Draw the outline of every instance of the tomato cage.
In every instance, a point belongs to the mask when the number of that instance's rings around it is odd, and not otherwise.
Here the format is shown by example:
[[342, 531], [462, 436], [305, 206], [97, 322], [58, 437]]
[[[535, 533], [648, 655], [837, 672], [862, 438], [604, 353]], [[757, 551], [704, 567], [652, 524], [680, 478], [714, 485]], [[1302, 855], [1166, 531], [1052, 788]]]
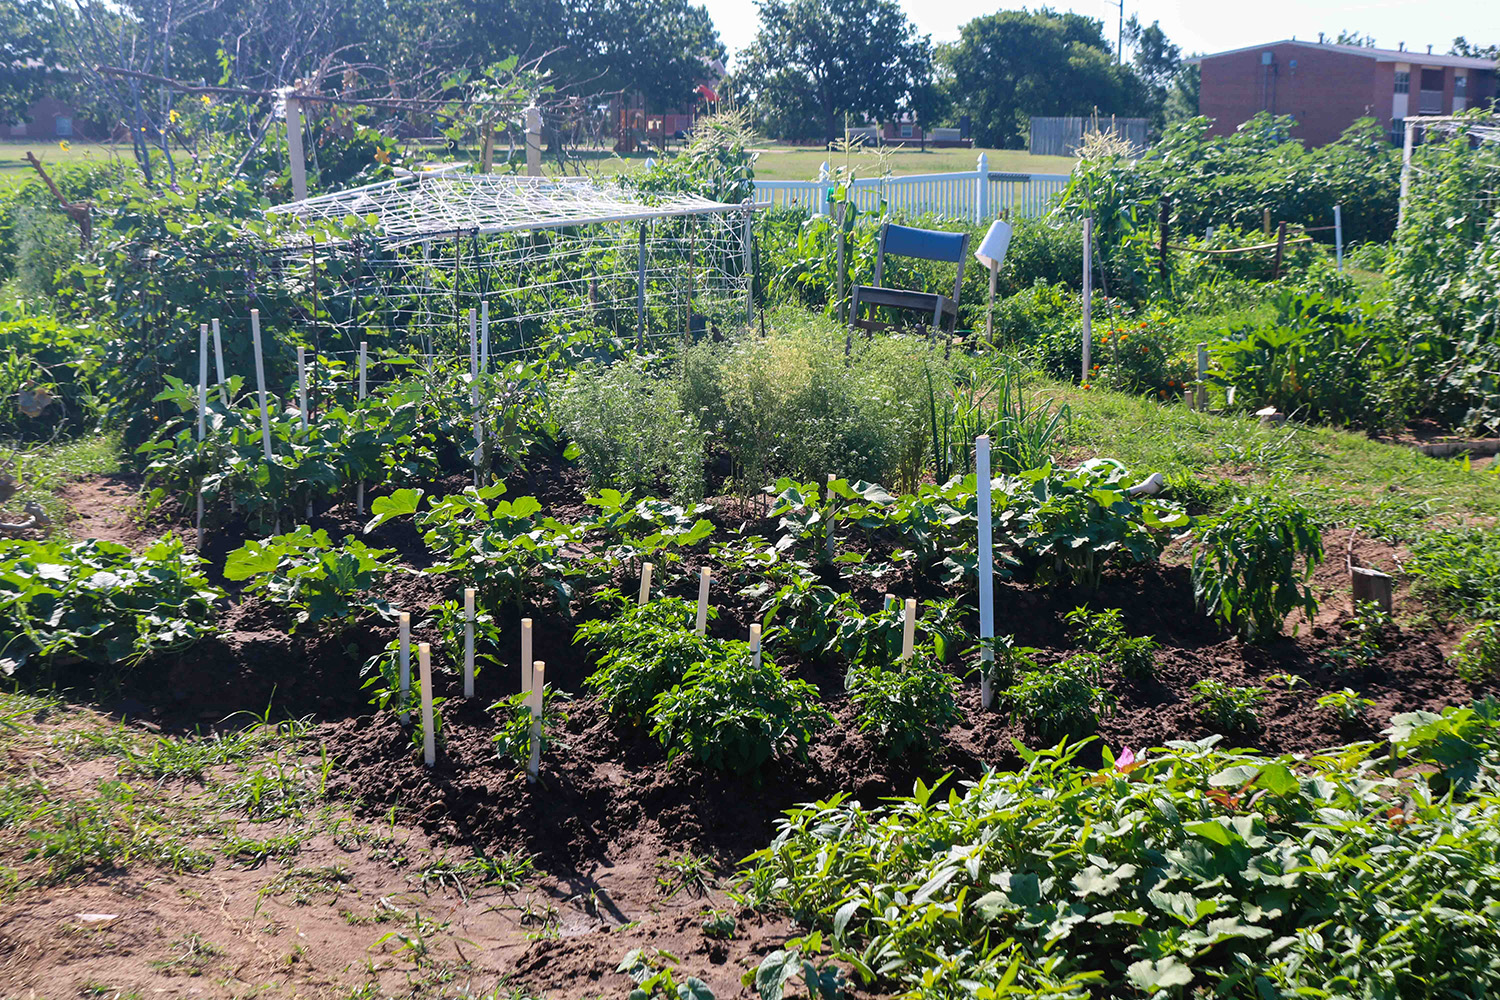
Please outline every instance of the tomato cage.
[[471, 328], [479, 331], [486, 357], [526, 351], [555, 336], [592, 332], [638, 342], [675, 335], [688, 339], [748, 322], [751, 312], [753, 203], [727, 204], [685, 193], [645, 193], [622, 181], [575, 177], [531, 177], [450, 172], [419, 174], [278, 206], [269, 212], [292, 223], [278, 250], [285, 268], [311, 275], [319, 327], [353, 341], [379, 331], [430, 352], [467, 352]]

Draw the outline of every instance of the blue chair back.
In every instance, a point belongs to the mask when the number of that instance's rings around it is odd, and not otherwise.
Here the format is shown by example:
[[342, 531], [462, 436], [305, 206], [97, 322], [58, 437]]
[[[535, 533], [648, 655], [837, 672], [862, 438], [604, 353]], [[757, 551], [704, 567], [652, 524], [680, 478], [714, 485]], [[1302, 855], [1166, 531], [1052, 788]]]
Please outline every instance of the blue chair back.
[[883, 253], [957, 264], [963, 257], [966, 234], [938, 231], [888, 224], [885, 230]]

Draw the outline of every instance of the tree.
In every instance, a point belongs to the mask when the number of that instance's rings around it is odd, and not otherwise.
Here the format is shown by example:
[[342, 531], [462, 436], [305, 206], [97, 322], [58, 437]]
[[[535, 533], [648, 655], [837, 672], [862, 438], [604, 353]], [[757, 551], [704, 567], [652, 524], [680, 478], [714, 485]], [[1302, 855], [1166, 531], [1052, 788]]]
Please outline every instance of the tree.
[[53, 38], [49, 28], [50, 12], [40, 0], [0, 0], [0, 119], [9, 122], [24, 117], [26, 109], [39, 95], [50, 70], [54, 67]]
[[1449, 52], [1450, 55], [1474, 58], [1487, 58], [1500, 64], [1500, 45], [1481, 46], [1468, 42], [1464, 35], [1455, 38]]
[[1341, 28], [1334, 40], [1334, 44], [1371, 48], [1375, 47], [1376, 41], [1373, 36], [1363, 34], [1359, 32]]
[[918, 34], [896, 0], [757, 0], [761, 27], [744, 56], [744, 66], [737, 83], [749, 95], [760, 116], [762, 128], [773, 137], [803, 138], [818, 130], [826, 141], [841, 133], [844, 114], [858, 121], [888, 119], [900, 111], [915, 111], [921, 102], [931, 111], [935, 97], [931, 94], [932, 62], [930, 37]]
[[1181, 66], [1181, 49], [1169, 40], [1157, 20], [1144, 27], [1133, 14], [1125, 26], [1125, 40], [1133, 51], [1133, 64], [1139, 76], [1153, 87], [1166, 88], [1177, 74]]
[[946, 65], [951, 70], [954, 101], [974, 120], [976, 141], [983, 145], [1015, 147], [1023, 143], [1031, 116], [1113, 114], [1128, 116], [1145, 114], [1151, 105], [1149, 91], [1131, 67], [1117, 65], [1110, 45], [1104, 40], [1101, 21], [1069, 12], [1061, 14], [1045, 8], [1038, 11], [1004, 11], [976, 18], [961, 27], [959, 41], [947, 50]]

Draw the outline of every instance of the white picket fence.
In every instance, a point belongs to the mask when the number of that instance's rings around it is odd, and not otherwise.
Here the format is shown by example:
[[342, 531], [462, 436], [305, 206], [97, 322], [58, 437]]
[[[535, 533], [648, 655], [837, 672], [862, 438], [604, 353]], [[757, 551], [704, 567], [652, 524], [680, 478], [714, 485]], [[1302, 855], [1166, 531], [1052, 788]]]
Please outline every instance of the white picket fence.
[[[863, 212], [877, 211], [883, 199], [889, 213], [911, 216], [929, 214], [978, 222], [1003, 215], [1008, 218], [1037, 217], [1047, 214], [1069, 180], [1069, 175], [992, 172], [988, 168], [987, 155], [980, 153], [975, 171], [908, 175], [874, 178], [856, 178], [851, 185], [855, 205]], [[807, 209], [816, 214], [827, 214], [830, 185], [828, 163], [824, 163], [818, 181], [756, 180], [755, 185], [756, 201], [782, 207]]]

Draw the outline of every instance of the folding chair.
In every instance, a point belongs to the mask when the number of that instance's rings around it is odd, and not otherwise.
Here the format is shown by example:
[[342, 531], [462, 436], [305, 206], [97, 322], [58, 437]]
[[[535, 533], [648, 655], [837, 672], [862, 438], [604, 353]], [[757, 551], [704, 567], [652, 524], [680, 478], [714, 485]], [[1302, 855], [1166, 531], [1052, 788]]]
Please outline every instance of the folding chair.
[[[889, 328], [891, 324], [860, 318], [860, 305], [923, 312], [925, 326], [929, 320], [934, 329], [941, 331], [944, 317], [949, 317], [949, 332], [956, 329], [959, 297], [969, 237], [968, 233], [953, 233], [921, 229], [886, 223], [882, 225], [874, 285], [853, 285], [850, 318], [851, 325], [870, 331]], [[885, 258], [888, 254], [957, 264], [952, 296], [923, 291], [883, 287]]]

